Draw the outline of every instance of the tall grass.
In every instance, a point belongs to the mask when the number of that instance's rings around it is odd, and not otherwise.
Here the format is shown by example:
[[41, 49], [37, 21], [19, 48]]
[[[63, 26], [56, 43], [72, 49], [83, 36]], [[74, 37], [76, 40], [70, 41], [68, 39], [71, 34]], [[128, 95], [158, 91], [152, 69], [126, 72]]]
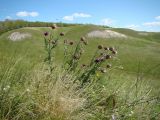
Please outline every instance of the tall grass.
[[[0, 119], [5, 120], [151, 120], [158, 120], [160, 112], [160, 100], [159, 96], [151, 96], [152, 89], [149, 84], [145, 81], [138, 75], [136, 79], [121, 74], [118, 76], [111, 72], [110, 73], [110, 69], [113, 69], [110, 64], [108, 64], [110, 60], [116, 59], [115, 54], [118, 52], [112, 47], [104, 47], [101, 45], [99, 45], [95, 54], [91, 60], [88, 65], [82, 65], [78, 62], [81, 58], [81, 54], [83, 54], [83, 47], [87, 47], [85, 43], [87, 41], [82, 37], [79, 42], [72, 44], [76, 44], [76, 49], [68, 49], [68, 47], [72, 47], [71, 41], [64, 44], [64, 56], [64, 63], [61, 65], [54, 65], [56, 64], [53, 60], [54, 47], [56, 47], [58, 43], [58, 39], [53, 37], [48, 37], [48, 33], [45, 33], [45, 48], [47, 52], [46, 56], [45, 63], [37, 64], [33, 69], [28, 71], [24, 71], [19, 65], [21, 65], [20, 63], [24, 59], [19, 59], [14, 62], [5, 69], [0, 66], [0, 71], [3, 71], [3, 74], [0, 74]], [[61, 37], [65, 33], [60, 33]]]

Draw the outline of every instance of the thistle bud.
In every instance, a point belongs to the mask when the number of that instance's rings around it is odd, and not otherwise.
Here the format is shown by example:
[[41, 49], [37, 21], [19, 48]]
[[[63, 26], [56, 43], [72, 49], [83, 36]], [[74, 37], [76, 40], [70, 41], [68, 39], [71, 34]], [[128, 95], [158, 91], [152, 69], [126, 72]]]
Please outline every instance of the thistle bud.
[[107, 72], [106, 69], [105, 70], [104, 68], [100, 70], [102, 74], [103, 73], [106, 73]]
[[115, 51], [112, 51], [112, 54], [117, 54], [117, 51], [113, 50]]
[[106, 55], [105, 58], [107, 59], [111, 59], [111, 55]]
[[95, 63], [99, 63], [101, 61], [98, 57], [96, 60], [95, 58]]
[[72, 40], [71, 42], [69, 42], [70, 45], [74, 45], [73, 44]]
[[102, 45], [98, 45], [98, 49], [102, 49], [104, 47]]
[[109, 50], [109, 48], [108, 47], [104, 47], [104, 50]]
[[107, 66], [105, 67], [110, 68], [111, 66], [111, 64], [107, 64]]
[[46, 32], [45, 31], [44, 36], [48, 36], [49, 34], [50, 33]]
[[109, 47], [109, 49], [110, 51], [114, 51], [114, 47]]
[[61, 31], [60, 36], [63, 36], [66, 35], [62, 32]]

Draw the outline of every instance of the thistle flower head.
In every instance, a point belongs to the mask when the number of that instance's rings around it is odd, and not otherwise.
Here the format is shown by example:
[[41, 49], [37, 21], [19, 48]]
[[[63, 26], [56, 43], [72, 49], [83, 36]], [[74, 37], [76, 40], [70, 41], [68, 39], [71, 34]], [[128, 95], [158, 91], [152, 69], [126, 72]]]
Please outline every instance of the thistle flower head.
[[48, 32], [44, 32], [44, 36], [48, 36], [50, 34]]
[[107, 68], [111, 68], [111, 64], [107, 64], [106, 68], [107, 66]]
[[63, 36], [66, 35], [62, 32], [61, 31], [60, 36]]
[[109, 50], [109, 48], [108, 47], [104, 47], [104, 50]]
[[103, 73], [106, 73], [107, 72], [106, 69], [105, 70], [104, 68], [100, 70], [102, 74]]
[[98, 62], [102, 61], [98, 58], [96, 58], [94, 62], [96, 63], [100, 63]]
[[98, 45], [98, 49], [102, 49], [104, 47], [102, 45]]
[[70, 45], [74, 45], [73, 44], [72, 40], [71, 42], [69, 42]]
[[105, 58], [107, 59], [111, 59], [111, 55], [106, 55]]
[[114, 47], [109, 47], [109, 49], [110, 51], [114, 51]]
[[117, 51], [113, 50], [112, 53], [113, 54], [117, 54]]

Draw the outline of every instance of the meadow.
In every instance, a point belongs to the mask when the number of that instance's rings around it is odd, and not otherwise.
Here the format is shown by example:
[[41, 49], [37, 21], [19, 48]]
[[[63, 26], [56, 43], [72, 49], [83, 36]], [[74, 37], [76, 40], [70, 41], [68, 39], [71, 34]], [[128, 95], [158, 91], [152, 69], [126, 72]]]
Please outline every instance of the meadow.
[[[147, 32], [147, 35], [140, 34], [140, 32], [121, 28], [113, 28], [91, 25], [73, 25], [75, 26], [60, 27], [54, 30], [50, 27], [26, 27], [9, 31], [4, 33], [0, 37], [0, 119], [5, 120], [75, 120], [150, 120], [158, 120], [160, 117], [160, 43], [160, 33], [151, 33]], [[89, 66], [90, 62], [98, 49], [97, 46], [108, 47], [114, 47], [118, 53], [115, 55], [114, 59], [107, 60], [107, 64], [111, 65], [110, 67], [106, 67], [106, 63], [99, 67], [105, 68], [105, 72], [96, 68], [91, 77], [84, 78], [87, 82], [83, 85], [81, 80], [84, 76], [78, 77], [81, 73], [87, 71], [84, 66]], [[78, 61], [76, 70], [70, 71], [63, 66], [66, 59], [64, 56], [64, 40], [70, 41], [74, 45], [68, 45], [67, 50], [72, 53], [74, 53], [75, 49], [81, 38], [81, 37], [85, 37], [86, 42], [87, 44], [82, 46], [84, 52]], [[88, 32], [96, 30], [103, 30], [105, 29], [115, 31], [123, 34], [127, 36], [127, 38], [111, 38], [107, 39], [101, 38], [90, 38], [86, 36]], [[57, 46], [52, 50], [52, 60], [49, 64], [45, 59], [48, 53], [45, 49], [44, 39], [49, 36], [44, 35], [45, 31], [57, 38], [59, 38]], [[14, 32], [29, 33], [33, 36], [20, 41], [12, 41], [7, 37]], [[51, 72], [49, 66], [55, 66]], [[58, 35], [63, 31], [64, 35]]]

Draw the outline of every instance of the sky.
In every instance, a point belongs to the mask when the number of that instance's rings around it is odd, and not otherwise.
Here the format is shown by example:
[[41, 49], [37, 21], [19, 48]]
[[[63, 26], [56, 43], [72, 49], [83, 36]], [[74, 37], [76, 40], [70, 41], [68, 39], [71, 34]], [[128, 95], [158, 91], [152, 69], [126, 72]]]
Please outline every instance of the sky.
[[15, 20], [16, 19], [21, 19], [31, 21], [39, 21], [54, 22], [77, 23], [89, 23], [94, 24], [111, 26], [112, 27], [129, 28], [142, 31], [156, 31], [160, 32], [160, 0], [0, 0], [0, 20], [11, 19]]

